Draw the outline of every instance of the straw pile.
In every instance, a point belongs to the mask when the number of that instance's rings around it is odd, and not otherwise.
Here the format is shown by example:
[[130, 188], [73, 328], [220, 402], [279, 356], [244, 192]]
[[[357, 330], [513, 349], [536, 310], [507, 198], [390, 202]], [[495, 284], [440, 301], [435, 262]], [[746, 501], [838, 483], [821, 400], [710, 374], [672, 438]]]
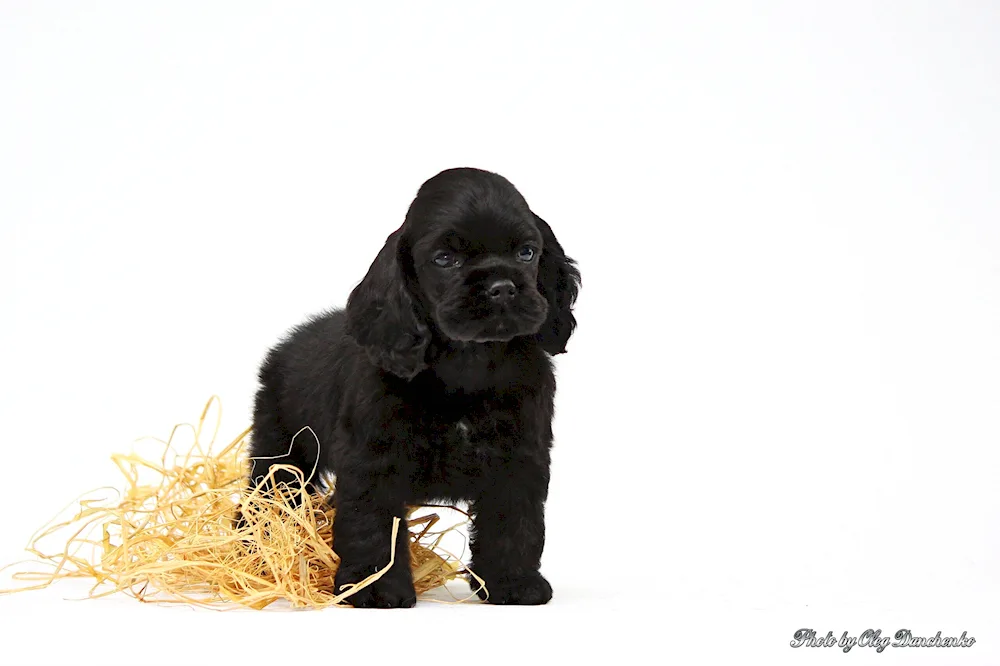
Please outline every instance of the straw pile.
[[[172, 443], [180, 425], [163, 444], [162, 457], [156, 461], [134, 454], [112, 456], [127, 485], [116, 501], [81, 497], [69, 505], [79, 507], [71, 519], [51, 522], [34, 534], [27, 549], [48, 571], [20, 571], [13, 575], [14, 580], [33, 583], [0, 593], [43, 588], [63, 578], [92, 578], [91, 598], [123, 591], [141, 601], [194, 604], [218, 608], [230, 602], [258, 610], [282, 599], [293, 608], [317, 608], [346, 604], [350, 595], [377, 580], [397, 558], [394, 551], [384, 568], [360, 582], [335, 593], [332, 581], [340, 560], [331, 548], [334, 511], [321, 497], [298, 490], [298, 502], [291, 502], [292, 491], [282, 485], [275, 491], [263, 491], [262, 486], [245, 493], [247, 461], [243, 451], [249, 429], [215, 454], [211, 449], [218, 431], [218, 418], [207, 446], [202, 444], [206, 420], [217, 397], [208, 402], [195, 429], [195, 444], [185, 455], [175, 452]], [[468, 572], [457, 558], [440, 548], [441, 537], [451, 529], [433, 531], [438, 515], [411, 518], [410, 554], [416, 591], [420, 594]], [[68, 534], [61, 551], [46, 552], [41, 542]], [[233, 521], [239, 511], [246, 518], [239, 526]], [[397, 519], [392, 531], [408, 528]]]

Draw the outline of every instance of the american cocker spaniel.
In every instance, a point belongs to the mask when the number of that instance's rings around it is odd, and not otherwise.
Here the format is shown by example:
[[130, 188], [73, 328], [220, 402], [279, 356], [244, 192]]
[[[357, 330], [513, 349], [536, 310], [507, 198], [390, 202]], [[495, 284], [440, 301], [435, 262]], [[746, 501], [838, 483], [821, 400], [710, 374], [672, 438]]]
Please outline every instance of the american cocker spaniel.
[[[486, 591], [470, 580], [480, 597], [497, 604], [545, 604], [553, 589], [539, 571], [544, 539], [544, 505], [548, 492], [555, 380], [550, 356], [563, 352], [576, 324], [572, 310], [580, 285], [580, 273], [544, 220], [534, 214], [518, 190], [502, 176], [470, 167], [443, 171], [422, 185], [400, 228], [391, 234], [344, 308], [321, 313], [295, 328], [269, 352], [260, 369], [250, 448], [255, 463], [251, 481], [257, 484], [274, 464], [293, 465], [309, 475], [335, 474], [333, 501], [336, 511], [333, 548], [342, 560], [335, 578], [336, 591], [375, 572], [389, 563], [393, 517], [405, 518], [406, 505], [432, 501], [468, 502], [472, 518], [470, 567], [486, 582]], [[394, 566], [376, 582], [348, 599], [356, 607], [409, 607], [415, 603], [406, 529], [399, 529]], [[286, 470], [276, 470], [275, 480], [293, 485], [297, 478]], [[308, 425], [317, 437], [297, 436], [292, 436]]]

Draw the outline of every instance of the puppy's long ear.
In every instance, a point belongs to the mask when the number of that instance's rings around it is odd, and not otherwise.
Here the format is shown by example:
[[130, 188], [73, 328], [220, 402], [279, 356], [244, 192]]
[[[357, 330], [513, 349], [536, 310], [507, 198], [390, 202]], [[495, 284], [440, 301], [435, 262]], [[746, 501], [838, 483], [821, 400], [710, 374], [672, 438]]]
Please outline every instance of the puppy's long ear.
[[431, 334], [410, 291], [412, 282], [407, 267], [410, 258], [400, 229], [390, 235], [362, 282], [352, 291], [346, 307], [347, 331], [366, 351], [373, 363], [402, 378], [410, 379], [426, 367], [425, 357]]
[[576, 320], [571, 312], [581, 285], [581, 275], [573, 260], [568, 257], [547, 223], [535, 214], [536, 224], [543, 237], [543, 247], [538, 274], [538, 289], [548, 302], [549, 308], [547, 318], [534, 338], [544, 350], [553, 355], [565, 352], [567, 342], [576, 326]]

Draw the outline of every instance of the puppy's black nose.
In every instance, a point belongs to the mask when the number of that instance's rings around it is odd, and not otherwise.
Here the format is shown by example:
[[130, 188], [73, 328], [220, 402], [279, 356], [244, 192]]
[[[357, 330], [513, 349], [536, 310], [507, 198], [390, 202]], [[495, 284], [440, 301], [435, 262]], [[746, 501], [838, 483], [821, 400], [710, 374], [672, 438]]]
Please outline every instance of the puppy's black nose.
[[494, 281], [487, 290], [489, 297], [494, 301], [501, 303], [510, 299], [516, 295], [517, 289], [513, 282], [509, 279]]

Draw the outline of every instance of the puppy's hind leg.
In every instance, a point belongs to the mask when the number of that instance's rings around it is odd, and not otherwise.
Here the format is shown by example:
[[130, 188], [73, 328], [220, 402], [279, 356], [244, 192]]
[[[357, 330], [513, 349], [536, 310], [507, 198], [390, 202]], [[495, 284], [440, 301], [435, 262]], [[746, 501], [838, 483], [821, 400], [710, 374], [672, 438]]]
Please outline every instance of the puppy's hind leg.
[[[297, 506], [301, 498], [302, 480], [306, 481], [306, 491], [312, 493], [316, 475], [319, 445], [313, 432], [309, 428], [296, 432], [290, 432], [283, 425], [279, 416], [278, 406], [269, 387], [265, 385], [258, 392], [255, 405], [253, 425], [248, 452], [249, 464], [249, 491], [259, 486], [262, 492], [272, 492], [276, 486], [287, 486], [290, 504]], [[290, 469], [278, 468], [289, 466], [300, 471], [300, 475]]]
[[311, 429], [305, 428], [296, 433], [290, 434], [280, 427], [267, 428], [263, 426], [254, 426], [251, 437], [249, 461], [250, 465], [249, 476], [250, 488], [260, 485], [263, 491], [273, 490], [275, 486], [285, 486], [292, 491], [294, 500], [305, 481], [307, 491], [312, 492], [319, 481], [317, 465], [317, 441]]

